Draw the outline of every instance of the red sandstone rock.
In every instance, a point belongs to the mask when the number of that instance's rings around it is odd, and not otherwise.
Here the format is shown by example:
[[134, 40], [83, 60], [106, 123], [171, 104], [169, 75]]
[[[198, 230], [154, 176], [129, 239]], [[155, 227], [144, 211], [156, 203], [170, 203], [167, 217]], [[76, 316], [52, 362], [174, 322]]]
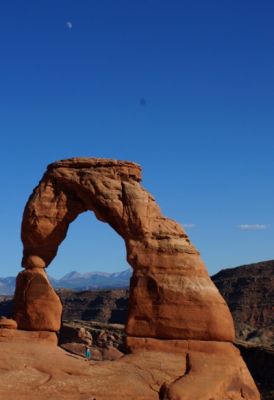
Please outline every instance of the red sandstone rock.
[[14, 299], [14, 319], [16, 320], [19, 329], [39, 331], [59, 331], [61, 324], [61, 319], [62, 305], [60, 299], [51, 286], [44, 269], [35, 268], [31, 268], [20, 273], [17, 278], [16, 285], [16, 289]]
[[[153, 197], [140, 186], [140, 167], [133, 163], [102, 159], [71, 159], [52, 163], [27, 203], [24, 213], [22, 227], [22, 238], [24, 249], [22, 264], [27, 270], [18, 276], [15, 299], [15, 317], [19, 328], [57, 330], [60, 322], [60, 304], [54, 296], [43, 270], [54, 258], [60, 244], [65, 238], [69, 224], [81, 213], [88, 210], [93, 211], [98, 219], [108, 223], [125, 240], [128, 261], [134, 269], [130, 287], [129, 313], [127, 325], [128, 345], [133, 353], [114, 362], [115, 366], [93, 367], [91, 383], [86, 379], [77, 394], [87, 393], [90, 398], [110, 399], [155, 400], [161, 398], [167, 400], [259, 400], [259, 395], [254, 383], [238, 352], [231, 343], [224, 343], [234, 340], [234, 329], [231, 315], [224, 300], [210, 279], [198, 253], [179, 224], [163, 216]], [[47, 399], [55, 388], [57, 383], [46, 380]], [[68, 391], [62, 392], [67, 400], [83, 397], [72, 397], [71, 372]], [[56, 365], [63, 362], [63, 357], [55, 353]], [[40, 398], [43, 385], [38, 383]], [[69, 361], [64, 369], [69, 370]]]
[[28, 331], [2, 328], [0, 331], [0, 342], [15, 343], [25, 343], [30, 344], [34, 343], [45, 344], [49, 345], [50, 344], [56, 346], [57, 344], [57, 336], [55, 332], [43, 331]]
[[0, 328], [9, 329], [17, 329], [17, 322], [15, 320], [3, 317], [1, 317], [0, 320]]
[[131, 283], [128, 320], [126, 329], [127, 335], [173, 339], [196, 339], [229, 341], [234, 339], [234, 328], [230, 313], [225, 302], [210, 279], [198, 252], [190, 242], [186, 234], [180, 225], [162, 215], [159, 207], [152, 196], [140, 185], [141, 175], [141, 168], [134, 163], [103, 159], [74, 158], [57, 162], [50, 165], [42, 180], [31, 196], [25, 208], [22, 226], [22, 237], [24, 248], [23, 266], [30, 269], [30, 261], [42, 259], [47, 266], [56, 255], [59, 245], [65, 238], [69, 224], [81, 213], [89, 210], [94, 212], [97, 218], [110, 224], [116, 232], [124, 238], [127, 250], [127, 258], [134, 271]]
[[[1, 342], [0, 363], [1, 367], [0, 382], [0, 398], [7, 400], [46, 400], [50, 399], [59, 400], [157, 400], [161, 399], [170, 400], [259, 400], [259, 394], [236, 350], [228, 343], [217, 343], [214, 351], [214, 344], [209, 343], [209, 350], [206, 342], [194, 347], [182, 349], [176, 352], [156, 351], [148, 351], [140, 350], [115, 361], [87, 362], [81, 357], [67, 353], [56, 346], [49, 346], [41, 343], [26, 341], [24, 345], [15, 342], [9, 343]], [[157, 342], [156, 338], [149, 340]]]
[[124, 356], [125, 355], [116, 348], [112, 346], [109, 346], [109, 347], [102, 349], [102, 354], [103, 360], [110, 360], [112, 361], [117, 360]]

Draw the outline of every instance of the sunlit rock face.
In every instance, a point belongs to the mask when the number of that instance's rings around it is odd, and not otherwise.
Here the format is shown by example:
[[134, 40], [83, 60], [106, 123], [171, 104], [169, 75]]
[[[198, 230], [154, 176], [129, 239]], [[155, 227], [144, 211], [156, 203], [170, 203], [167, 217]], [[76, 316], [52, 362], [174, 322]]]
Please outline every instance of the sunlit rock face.
[[[224, 341], [232, 341], [234, 337], [234, 328], [230, 313], [225, 302], [210, 279], [198, 252], [191, 243], [181, 226], [174, 221], [163, 216], [159, 207], [152, 195], [141, 186], [141, 167], [134, 163], [107, 159], [87, 158], [75, 158], [56, 162], [50, 165], [42, 179], [28, 200], [24, 213], [22, 227], [22, 238], [24, 249], [22, 265], [28, 271], [37, 271], [47, 266], [56, 255], [58, 247], [65, 237], [70, 223], [82, 212], [93, 211], [99, 220], [106, 222], [120, 235], [124, 238], [127, 251], [127, 258], [133, 269], [133, 276], [131, 280], [130, 291], [129, 312], [126, 330], [128, 335], [138, 337], [150, 337], [164, 339], [190, 339]], [[28, 319], [30, 329], [40, 329], [39, 317], [35, 314], [35, 320], [23, 316], [21, 308], [20, 317], [15, 313], [19, 328], [24, 319], [24, 328]], [[43, 294], [43, 304], [54, 303], [53, 297], [49, 298]], [[17, 290], [15, 311], [18, 309], [19, 297]]]
[[[128, 261], [133, 269], [130, 288], [128, 321], [126, 325], [127, 343], [130, 354], [106, 366], [92, 367], [91, 392], [103, 400], [109, 399], [110, 391], [112, 399], [181, 400], [228, 400], [259, 400], [259, 393], [239, 353], [231, 343], [234, 339], [234, 329], [231, 315], [225, 302], [212, 282], [198, 253], [179, 224], [163, 216], [159, 207], [152, 196], [141, 185], [141, 168], [135, 163], [105, 159], [87, 158], [73, 158], [51, 164], [26, 204], [22, 225], [22, 238], [24, 249], [22, 264], [24, 271], [17, 276], [14, 312], [14, 318], [18, 324], [19, 334], [23, 330], [38, 331], [44, 335], [59, 330], [61, 320], [61, 303], [48, 281], [45, 270], [57, 253], [59, 245], [65, 238], [70, 223], [82, 212], [93, 211], [98, 219], [109, 224], [125, 241]], [[12, 336], [14, 330], [3, 329], [0, 341]], [[57, 358], [63, 366], [64, 359], [57, 353], [53, 364], [58, 367]], [[51, 358], [56, 353], [51, 351]]]
[[37, 331], [58, 331], [61, 326], [62, 305], [59, 297], [54, 290], [51, 285], [43, 268], [28, 268], [17, 275], [16, 288], [14, 299], [14, 315], [19, 329]]

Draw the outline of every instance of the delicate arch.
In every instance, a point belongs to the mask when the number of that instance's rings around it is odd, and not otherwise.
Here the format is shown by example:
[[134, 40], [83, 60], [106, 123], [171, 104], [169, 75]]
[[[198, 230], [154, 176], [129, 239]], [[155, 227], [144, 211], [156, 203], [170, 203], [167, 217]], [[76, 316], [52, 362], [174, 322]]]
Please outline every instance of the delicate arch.
[[24, 247], [22, 266], [28, 269], [35, 258], [39, 259], [46, 267], [55, 256], [61, 242], [65, 239], [69, 224], [81, 213], [88, 210], [93, 211], [98, 219], [108, 223], [125, 240], [128, 260], [134, 271], [130, 288], [129, 316], [126, 329], [129, 336], [175, 339], [233, 340], [234, 334], [233, 325], [230, 313], [224, 301], [210, 279], [197, 251], [191, 243], [180, 225], [162, 215], [159, 207], [152, 196], [141, 185], [141, 168], [135, 163], [107, 159], [87, 158], [74, 158], [56, 162], [50, 165], [42, 179], [30, 197], [25, 208], [22, 225], [22, 239]]

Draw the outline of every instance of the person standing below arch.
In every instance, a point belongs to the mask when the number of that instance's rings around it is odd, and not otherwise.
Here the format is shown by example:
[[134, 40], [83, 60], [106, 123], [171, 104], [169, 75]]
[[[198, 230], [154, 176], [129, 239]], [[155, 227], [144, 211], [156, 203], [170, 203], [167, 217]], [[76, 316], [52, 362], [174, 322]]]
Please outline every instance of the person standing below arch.
[[87, 345], [85, 348], [85, 356], [87, 361], [89, 361], [91, 357], [91, 352], [89, 347]]

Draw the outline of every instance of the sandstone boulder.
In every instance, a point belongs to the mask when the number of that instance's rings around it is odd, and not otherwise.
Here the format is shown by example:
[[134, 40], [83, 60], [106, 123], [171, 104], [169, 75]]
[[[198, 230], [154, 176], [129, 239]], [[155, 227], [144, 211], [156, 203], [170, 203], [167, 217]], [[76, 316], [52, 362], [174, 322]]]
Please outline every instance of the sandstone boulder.
[[0, 330], [1, 328], [4, 329], [17, 329], [17, 322], [15, 320], [3, 317], [0, 317]]
[[62, 305], [60, 299], [53, 289], [49, 282], [44, 269], [32, 268], [21, 272], [17, 277], [15, 294], [14, 299], [14, 318], [16, 321], [19, 329], [25, 330], [42, 331], [59, 331], [61, 324]]

